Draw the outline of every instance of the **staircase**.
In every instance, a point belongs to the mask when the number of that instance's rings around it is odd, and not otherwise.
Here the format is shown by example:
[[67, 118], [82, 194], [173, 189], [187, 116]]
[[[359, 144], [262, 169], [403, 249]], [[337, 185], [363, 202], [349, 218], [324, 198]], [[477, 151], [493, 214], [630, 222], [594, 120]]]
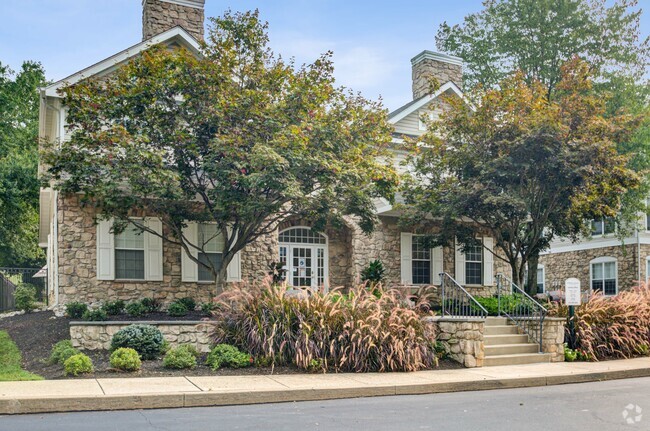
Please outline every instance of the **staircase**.
[[530, 342], [528, 335], [521, 334], [516, 326], [508, 322], [507, 318], [503, 317], [487, 317], [485, 323], [484, 341], [485, 347], [485, 353], [484, 366], [513, 365], [550, 362], [550, 354], [544, 353], [539, 353], [539, 344]]

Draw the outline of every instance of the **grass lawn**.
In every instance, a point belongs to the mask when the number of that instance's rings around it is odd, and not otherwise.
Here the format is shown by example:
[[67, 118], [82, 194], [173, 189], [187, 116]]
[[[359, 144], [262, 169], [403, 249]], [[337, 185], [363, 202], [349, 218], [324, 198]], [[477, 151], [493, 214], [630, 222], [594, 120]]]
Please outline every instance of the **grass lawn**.
[[11, 339], [6, 331], [0, 331], [0, 381], [14, 381], [37, 380], [42, 380], [43, 378], [38, 375], [30, 373], [21, 369], [21, 354], [16, 345]]

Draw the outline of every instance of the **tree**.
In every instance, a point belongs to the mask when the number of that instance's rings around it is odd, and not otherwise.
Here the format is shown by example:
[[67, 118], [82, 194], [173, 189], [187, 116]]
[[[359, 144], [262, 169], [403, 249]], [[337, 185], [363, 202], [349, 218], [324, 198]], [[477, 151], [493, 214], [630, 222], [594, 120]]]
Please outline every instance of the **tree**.
[[38, 88], [45, 83], [44, 71], [39, 63], [25, 61], [17, 74], [0, 63], [0, 266], [39, 266], [43, 264], [44, 255], [38, 244], [39, 184], [38, 177], [38, 115], [39, 103]]
[[427, 132], [411, 145], [416, 153], [411, 160], [414, 165], [414, 178], [405, 192], [408, 216], [415, 221], [434, 216], [442, 220], [443, 232], [430, 236], [434, 244], [451, 244], [456, 236], [462, 248], [478, 244], [476, 231], [482, 231], [493, 237], [500, 252], [494, 255], [510, 264], [514, 282], [522, 286], [527, 263], [538, 256], [555, 236], [574, 238], [590, 229], [588, 219], [615, 215], [620, 208], [622, 194], [639, 184], [639, 176], [627, 166], [628, 158], [617, 153], [617, 143], [625, 141], [638, 120], [627, 115], [605, 117], [606, 103], [593, 89], [592, 76], [586, 63], [575, 58], [563, 67], [554, 101], [548, 101], [545, 85], [536, 81], [529, 85], [524, 73], [517, 73], [500, 82], [497, 89], [482, 91], [476, 98], [479, 102], [474, 108], [458, 98], [448, 100], [449, 108], [438, 121], [430, 123]]
[[510, 73], [519, 70], [528, 84], [538, 81], [545, 87], [550, 98], [561, 78], [561, 66], [576, 54], [588, 62], [595, 76], [602, 80], [621, 75], [639, 78], [646, 72], [650, 50], [650, 37], [641, 41], [639, 24], [642, 10], [634, 10], [639, 3], [635, 0], [618, 0], [608, 8], [606, 0], [484, 0], [484, 10], [465, 17], [463, 24], [450, 26], [446, 22], [441, 25], [436, 37], [438, 49], [461, 57], [464, 61], [464, 78], [469, 87], [479, 85], [491, 89]]
[[229, 13], [214, 20], [199, 57], [183, 49], [171, 50], [159, 46], [151, 48], [107, 78], [87, 80], [66, 88], [63, 94], [72, 133], [69, 142], [60, 142], [50, 147], [47, 159], [54, 186], [65, 193], [83, 193], [85, 203], [96, 206], [104, 218], [114, 218], [116, 233], [133, 220], [128, 219], [135, 211], [158, 217], [172, 234], [162, 236], [165, 241], [179, 245], [186, 251], [202, 251], [203, 245], [182, 236], [188, 222], [214, 222], [225, 243], [221, 267], [209, 266], [221, 288], [228, 265], [235, 254], [260, 236], [272, 233], [281, 221], [294, 216], [310, 219], [316, 229], [341, 224], [345, 215], [355, 216], [363, 230], [369, 233], [377, 222], [372, 198], [393, 196], [397, 178], [393, 169], [376, 161], [385, 156], [391, 130], [380, 102], [372, 102], [334, 85], [331, 53], [324, 54], [312, 64], [298, 67], [274, 55], [268, 47], [267, 24], [260, 22], [257, 12]]

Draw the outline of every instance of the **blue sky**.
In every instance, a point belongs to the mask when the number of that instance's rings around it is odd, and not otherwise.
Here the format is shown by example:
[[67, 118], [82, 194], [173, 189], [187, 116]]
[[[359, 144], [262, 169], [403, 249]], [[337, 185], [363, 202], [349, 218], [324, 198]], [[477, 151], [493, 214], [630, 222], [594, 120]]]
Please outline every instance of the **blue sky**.
[[[451, 24], [460, 23], [466, 14], [481, 10], [481, 0], [404, 0], [400, 1], [334, 0], [206, 0], [206, 16], [219, 16], [228, 8], [235, 10], [259, 9], [263, 18], [269, 22], [272, 49], [286, 57], [295, 57], [298, 63], [311, 62], [322, 52], [333, 49], [337, 81], [373, 99], [381, 95], [386, 106], [392, 110], [411, 100], [410, 77], [410, 59], [424, 49], [435, 50], [435, 34], [443, 20]], [[38, 60], [44, 65], [48, 79], [58, 80], [141, 41], [141, 0], [0, 0], [0, 14], [3, 24], [0, 28], [0, 62], [17, 69], [23, 60]], [[642, 31], [644, 35], [650, 34], [650, 12], [646, 12], [646, 16], [642, 18]]]

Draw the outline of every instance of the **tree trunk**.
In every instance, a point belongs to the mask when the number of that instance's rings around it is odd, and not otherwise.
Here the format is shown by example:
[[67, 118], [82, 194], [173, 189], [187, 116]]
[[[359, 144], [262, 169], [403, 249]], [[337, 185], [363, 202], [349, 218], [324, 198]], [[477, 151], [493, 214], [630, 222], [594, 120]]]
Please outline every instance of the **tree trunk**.
[[533, 296], [537, 294], [537, 273], [538, 263], [539, 257], [537, 255], [529, 257], [527, 264], [528, 270], [528, 274], [526, 284], [526, 291], [529, 295]]
[[[510, 261], [510, 264], [512, 272], [512, 282], [519, 287], [523, 286], [524, 279], [523, 281], [524, 275], [520, 268], [519, 262], [515, 261], [514, 263]], [[510, 292], [510, 286], [504, 286], [504, 288], [508, 292]]]

